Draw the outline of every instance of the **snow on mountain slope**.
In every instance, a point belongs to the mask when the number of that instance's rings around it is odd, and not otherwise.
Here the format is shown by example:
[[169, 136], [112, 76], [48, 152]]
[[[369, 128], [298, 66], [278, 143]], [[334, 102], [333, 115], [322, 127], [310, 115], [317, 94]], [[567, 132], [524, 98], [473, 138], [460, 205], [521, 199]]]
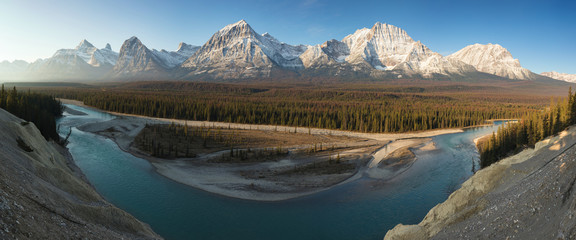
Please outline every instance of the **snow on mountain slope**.
[[156, 73], [164, 73], [170, 67], [169, 63], [165, 62], [166, 60], [159, 57], [150, 50], [136, 37], [131, 37], [124, 42], [120, 50], [118, 59], [113, 69], [113, 75], [123, 78], [128, 77], [142, 76], [143, 74]]
[[211, 74], [218, 77], [232, 78], [239, 77], [266, 77], [270, 76], [271, 68], [280, 67], [291, 69], [302, 68], [302, 63], [298, 57], [301, 54], [306, 50], [306, 46], [301, 45], [295, 46], [280, 42], [268, 34], [259, 35], [243, 20], [226, 26], [217, 32], [190, 58], [182, 64], [182, 68], [192, 70], [190, 75], [207, 74]]
[[308, 46], [303, 45], [293, 46], [279, 41], [268, 33], [265, 33], [260, 36], [257, 36], [260, 41], [263, 45], [263, 49], [266, 54], [277, 64], [283, 67], [292, 68], [301, 68], [302, 64], [299, 59], [300, 55], [307, 50]]
[[378, 22], [370, 29], [365, 28], [358, 30], [353, 34], [346, 37], [342, 40], [350, 49], [350, 55], [346, 57], [346, 61], [352, 64], [359, 64], [365, 61], [375, 68], [377, 67], [392, 68], [405, 60], [408, 55], [412, 53], [413, 48], [416, 43], [405, 31], [397, 27], [387, 24], [383, 24]]
[[552, 78], [558, 80], [560, 80], [568, 82], [576, 83], [576, 74], [559, 73], [557, 72], [551, 71], [553, 72], [544, 72], [539, 75], [541, 75]]
[[119, 53], [113, 51], [111, 48], [110, 44], [107, 44], [105, 48], [101, 49], [97, 49], [92, 55], [89, 61], [88, 62], [90, 65], [98, 67], [99, 66], [106, 65], [113, 66], [115, 65], [119, 55]]
[[306, 52], [300, 56], [305, 67], [310, 68], [326, 67], [328, 65], [337, 65], [342, 66], [349, 65], [353, 66], [353, 71], [363, 71], [375, 76], [381, 76], [383, 71], [390, 71], [395, 70], [396, 74], [418, 75], [426, 77], [432, 77], [438, 74], [445, 75], [462, 75], [466, 73], [476, 71], [473, 67], [459, 61], [447, 59], [439, 54], [432, 51], [420, 42], [415, 41], [403, 30], [392, 25], [380, 23], [376, 23], [371, 29], [364, 28], [358, 30], [354, 33], [345, 37], [342, 41], [331, 40], [323, 44], [308, 48]]
[[106, 47], [107, 48], [99, 49], [92, 45], [91, 43], [84, 39], [80, 43], [75, 49], [61, 49], [56, 52], [52, 57], [61, 61], [68, 59], [73, 59], [73, 56], [77, 56], [81, 58], [85, 62], [95, 67], [106, 66], [114, 66], [118, 57], [118, 53], [112, 51], [110, 46], [108, 43]]
[[111, 69], [115, 63], [118, 54], [111, 50], [109, 44], [104, 49], [99, 49], [86, 40], [82, 40], [75, 49], [59, 49], [52, 57], [45, 59], [36, 61], [30, 64], [23, 75], [26, 79], [43, 80], [94, 80], [99, 79]]
[[495, 75], [512, 79], [527, 80], [535, 79], [538, 76], [529, 70], [522, 67], [517, 59], [514, 59], [508, 50], [497, 44], [488, 44], [484, 45], [480, 44], [473, 44], [475, 45], [470, 45], [451, 55], [448, 58], [462, 61], [475, 67], [478, 71], [493, 74]]
[[[471, 45], [447, 57], [434, 52], [422, 43], [411, 38], [403, 29], [384, 23], [376, 23], [370, 28], [360, 29], [338, 41], [333, 39], [318, 45], [311, 46], [286, 44], [266, 33], [259, 35], [246, 21], [242, 20], [226, 26], [217, 32], [201, 47], [181, 43], [176, 51], [148, 49], [138, 38], [133, 37], [125, 41], [119, 53], [113, 52], [109, 44], [105, 48], [99, 49], [86, 40], [81, 41], [75, 49], [60, 49], [50, 58], [33, 62], [24, 71], [26, 75], [35, 78], [91, 78], [114, 77], [135, 79], [160, 77], [192, 79], [197, 78], [235, 79], [240, 78], [314, 77], [373, 78], [381, 79], [406, 77], [417, 78], [468, 78], [480, 75], [500, 79], [490, 74], [513, 79], [523, 79], [548, 81], [553, 79], [535, 74], [520, 66], [519, 62], [504, 48], [499, 45]], [[8, 74], [2, 73], [14, 71], [0, 65], [0, 77]]]
[[163, 64], [169, 68], [173, 68], [180, 65], [194, 54], [200, 47], [191, 45], [181, 42], [177, 50], [175, 51], [167, 51], [163, 49], [159, 51], [155, 49], [152, 50], [153, 54], [157, 56], [161, 60]]
[[462, 75], [475, 71], [474, 67], [457, 60], [448, 59], [439, 54], [434, 52], [418, 41], [412, 44], [412, 48], [401, 62], [392, 68], [396, 70], [402, 70], [406, 74], [413, 75], [418, 74], [427, 77], [431, 77], [437, 74], [446, 75]]
[[342, 63], [345, 63], [345, 59], [350, 53], [348, 46], [346, 44], [334, 39], [333, 39], [322, 44], [314, 46], [309, 46], [305, 52], [300, 55], [300, 58], [305, 68], [311, 68], [328, 67], [332, 65], [338, 65]]

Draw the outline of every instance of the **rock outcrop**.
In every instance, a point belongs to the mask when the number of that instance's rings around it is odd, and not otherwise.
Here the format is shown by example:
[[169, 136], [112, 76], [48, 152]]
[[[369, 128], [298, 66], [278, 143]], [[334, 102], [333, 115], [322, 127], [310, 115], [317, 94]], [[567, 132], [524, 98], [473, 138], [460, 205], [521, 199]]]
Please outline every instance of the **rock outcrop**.
[[500, 161], [478, 172], [468, 180], [444, 202], [434, 207], [418, 225], [398, 225], [386, 234], [384, 240], [413, 239], [576, 239], [576, 194], [574, 190], [576, 179], [576, 128], [572, 127], [556, 136], [548, 138], [536, 144], [536, 148], [525, 150], [518, 154]]
[[83, 179], [83, 175], [70, 159], [64, 156], [68, 151], [53, 143], [45, 140], [33, 123], [27, 123], [0, 108], [0, 239], [160, 239], [149, 226], [140, 222], [132, 216], [107, 202]]

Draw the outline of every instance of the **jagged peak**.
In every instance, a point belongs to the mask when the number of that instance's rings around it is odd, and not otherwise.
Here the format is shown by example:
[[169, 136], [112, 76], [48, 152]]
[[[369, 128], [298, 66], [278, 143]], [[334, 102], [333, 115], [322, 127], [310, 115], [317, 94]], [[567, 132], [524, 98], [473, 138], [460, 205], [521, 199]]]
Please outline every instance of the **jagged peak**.
[[242, 28], [247, 27], [251, 28], [251, 27], [246, 21], [242, 19], [242, 20], [239, 21], [228, 25], [223, 28], [222, 30], [230, 29], [236, 27]]
[[130, 42], [139, 41], [137, 42], [141, 41], [135, 36], [133, 36], [131, 37], [125, 41]]
[[178, 46], [177, 51], [181, 51], [183, 49], [192, 47], [192, 45], [184, 43], [185, 42], [180, 42]]
[[217, 32], [221, 35], [224, 35], [229, 33], [252, 34], [256, 34], [255, 32], [248, 23], [244, 20], [241, 20], [237, 22], [226, 26], [219, 31]]
[[263, 35], [262, 33], [262, 36], [270, 38], [274, 38], [267, 32], [266, 31]]
[[241, 19], [241, 20], [233, 24], [234, 25], [248, 25], [248, 23], [243, 19]]
[[105, 47], [105, 49], [112, 50], [111, 47], [111, 46], [108, 42]]
[[138, 45], [143, 45], [141, 41], [135, 36], [132, 37], [128, 39], [123, 43], [122, 48], [129, 46]]
[[85, 39], [84, 39], [77, 45], [76, 49], [86, 48], [90, 48], [95, 47], [92, 44]]
[[332, 40], [329, 40], [325, 42], [320, 45], [322, 47], [326, 47], [333, 44], [341, 43], [340, 41], [335, 39], [330, 39]]
[[[388, 24], [386, 23], [382, 23], [378, 21], [379, 22], [377, 22], [373, 25], [372, 29], [378, 28], [382, 28], [388, 26]], [[396, 26], [390, 25], [391, 26], [395, 27]]]
[[370, 30], [372, 34], [377, 35], [381, 35], [381, 37], [393, 39], [394, 37], [403, 39], [407, 41], [413, 41], [413, 39], [409, 36], [405, 30], [396, 26], [385, 23], [376, 22], [374, 25]]

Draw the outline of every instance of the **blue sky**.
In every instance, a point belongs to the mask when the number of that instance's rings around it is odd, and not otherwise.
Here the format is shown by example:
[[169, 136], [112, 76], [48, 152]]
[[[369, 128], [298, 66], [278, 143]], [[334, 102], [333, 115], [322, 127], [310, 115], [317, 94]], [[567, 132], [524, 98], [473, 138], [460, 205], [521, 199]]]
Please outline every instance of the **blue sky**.
[[404, 0], [386, 1], [382, 0], [370, 1], [307, 0], [277, 1], [254, 0], [248, 1], [167, 1], [153, 0], [123, 1], [113, 0], [84, 1], [72, 0], [51, 1], [35, 0], [0, 0], [0, 61], [22, 59], [29, 61], [49, 57], [59, 48], [73, 48], [84, 38], [102, 49], [109, 42], [114, 50], [118, 51], [123, 41], [132, 36], [137, 36], [150, 48], [175, 50], [180, 41], [196, 45], [203, 45], [214, 32], [228, 24], [244, 19], [259, 33], [268, 32], [281, 41], [293, 44], [318, 44], [331, 39], [339, 40], [358, 29], [371, 26], [376, 22], [383, 22], [403, 28], [413, 39], [421, 41], [434, 51], [447, 55], [473, 43], [496, 43], [505, 47], [527, 68], [535, 72], [554, 71], [576, 74], [576, 1], [563, 0], [523, 1], [499, 0], [474, 1], [462, 0], [458, 1]]

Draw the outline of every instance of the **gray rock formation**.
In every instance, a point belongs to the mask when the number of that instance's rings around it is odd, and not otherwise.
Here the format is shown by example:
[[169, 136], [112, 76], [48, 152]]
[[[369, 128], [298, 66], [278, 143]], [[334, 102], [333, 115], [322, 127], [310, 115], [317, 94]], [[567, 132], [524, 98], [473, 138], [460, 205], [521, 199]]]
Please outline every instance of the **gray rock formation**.
[[[33, 123], [22, 124], [22, 120], [0, 109], [0, 163], [0, 239], [160, 239], [149, 226], [139, 221], [127, 213], [115, 207], [106, 201], [83, 179], [83, 175], [70, 159], [63, 156], [68, 152], [56, 144], [47, 142]], [[27, 152], [23, 146], [30, 147]], [[19, 145], [17, 138], [21, 141]]]
[[576, 239], [576, 193], [574, 189], [576, 180], [576, 129], [573, 125], [569, 130], [565, 131], [554, 137], [550, 137], [536, 144], [535, 148], [525, 150], [518, 154], [500, 161], [478, 172], [468, 180], [444, 202], [434, 207], [418, 225], [398, 225], [386, 234], [385, 240], [416, 239]]

